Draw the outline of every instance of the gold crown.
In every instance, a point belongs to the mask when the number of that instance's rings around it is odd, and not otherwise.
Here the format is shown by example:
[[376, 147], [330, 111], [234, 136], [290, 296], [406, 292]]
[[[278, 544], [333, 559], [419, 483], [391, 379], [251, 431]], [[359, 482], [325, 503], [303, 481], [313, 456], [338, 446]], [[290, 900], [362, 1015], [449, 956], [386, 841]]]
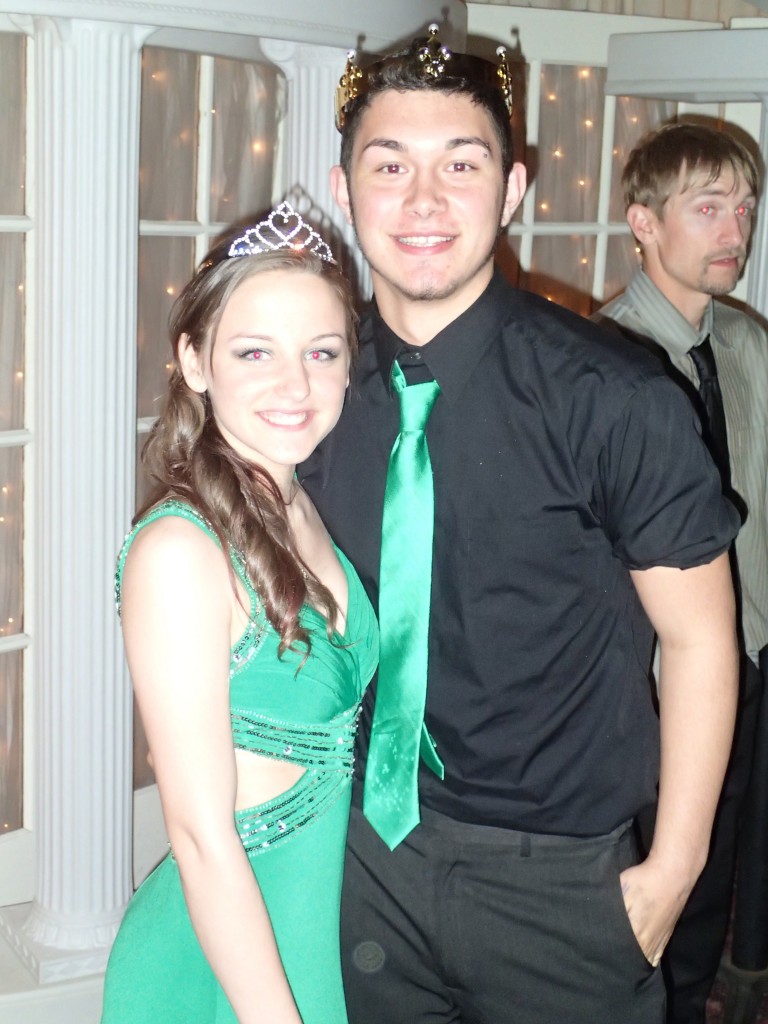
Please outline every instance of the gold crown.
[[463, 77], [497, 86], [500, 90], [510, 116], [512, 112], [512, 79], [505, 46], [499, 46], [496, 52], [499, 59], [499, 64], [472, 55], [454, 53], [445, 45], [440, 43], [438, 25], [433, 23], [429, 26], [427, 39], [415, 39], [408, 54], [386, 56], [363, 68], [357, 64], [355, 51], [349, 51], [346, 67], [336, 90], [336, 128], [342, 131], [350, 104], [369, 90], [369, 76], [391, 63], [406, 59], [421, 78], [434, 80]]

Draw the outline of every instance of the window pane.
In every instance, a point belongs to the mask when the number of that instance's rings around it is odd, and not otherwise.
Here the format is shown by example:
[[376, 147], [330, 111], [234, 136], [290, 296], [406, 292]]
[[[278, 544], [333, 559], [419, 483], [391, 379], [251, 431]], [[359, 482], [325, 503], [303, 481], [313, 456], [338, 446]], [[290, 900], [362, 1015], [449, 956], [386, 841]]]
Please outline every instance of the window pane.
[[604, 292], [605, 302], [609, 301], [625, 288], [639, 266], [640, 261], [635, 240], [630, 234], [620, 236], [611, 236], [608, 240]]
[[0, 448], [0, 564], [3, 568], [0, 578], [0, 638], [23, 632], [22, 559], [22, 544], [23, 532], [22, 501], [23, 495], [22, 480], [23, 448]]
[[24, 311], [24, 235], [0, 233], [0, 430], [18, 429], [23, 427], [24, 407], [23, 315]]
[[543, 65], [536, 184], [536, 202], [535, 219], [540, 222], [574, 222], [593, 221], [597, 219], [605, 73], [605, 69], [559, 65]]
[[676, 111], [676, 103], [623, 96], [617, 98], [614, 131], [614, 138], [609, 219], [613, 222], [623, 222], [625, 213], [621, 176], [625, 165], [631, 151], [640, 138], [657, 125], [673, 118]]
[[148, 47], [143, 52], [140, 160], [140, 217], [147, 220], [170, 221], [195, 219], [195, 194], [197, 139], [197, 84], [198, 60], [194, 54]]
[[159, 410], [159, 400], [164, 396], [170, 367], [170, 351], [167, 326], [169, 313], [175, 297], [191, 277], [194, 257], [194, 241], [186, 238], [143, 237], [139, 244], [138, 341], [138, 378], [137, 413], [139, 417], [155, 417]]
[[582, 315], [588, 316], [594, 309], [591, 295], [593, 284], [593, 265], [596, 239], [592, 236], [581, 236], [573, 235], [568, 237], [560, 236], [536, 237], [533, 242], [531, 269], [526, 280], [521, 282], [521, 286], [560, 304]]
[[25, 164], [25, 47], [26, 37], [18, 34], [0, 33], [0, 94], [2, 98], [0, 105], [0, 196], [0, 215], [22, 215], [25, 209], [24, 188]]
[[211, 218], [213, 222], [230, 223], [248, 214], [268, 208], [271, 204], [277, 127], [278, 72], [271, 65], [216, 58], [214, 62], [214, 104], [211, 181]]
[[0, 835], [22, 828], [22, 652], [0, 654]]

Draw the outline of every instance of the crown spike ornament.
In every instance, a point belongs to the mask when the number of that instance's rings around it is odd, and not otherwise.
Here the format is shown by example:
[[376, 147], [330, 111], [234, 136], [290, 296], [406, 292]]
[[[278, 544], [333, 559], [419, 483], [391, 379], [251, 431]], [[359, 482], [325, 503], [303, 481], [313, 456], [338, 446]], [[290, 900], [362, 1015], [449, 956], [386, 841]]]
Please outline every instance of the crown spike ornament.
[[417, 49], [417, 57], [422, 67], [424, 76], [439, 79], [445, 71], [448, 63], [452, 58], [452, 53], [448, 47], [440, 43], [438, 36], [439, 28], [435, 22], [428, 27], [429, 35], [427, 43]]
[[337, 130], [342, 131], [351, 105], [359, 97], [368, 93], [370, 79], [389, 65], [396, 64], [409, 66], [420, 79], [436, 81], [465, 78], [472, 81], [489, 83], [499, 88], [510, 116], [512, 112], [512, 79], [506, 48], [500, 45], [497, 50], [498, 64], [466, 54], [455, 53], [439, 40], [439, 26], [434, 22], [428, 29], [428, 37], [414, 40], [409, 51], [380, 58], [363, 68], [357, 62], [357, 56], [354, 50], [348, 52], [346, 67], [340, 79], [336, 92], [336, 108], [335, 121]]
[[232, 242], [228, 251], [228, 257], [240, 257], [288, 249], [296, 251], [307, 251], [328, 262], [335, 263], [331, 249], [318, 232], [313, 229], [287, 201], [282, 201], [264, 220], [249, 228], [240, 236]]

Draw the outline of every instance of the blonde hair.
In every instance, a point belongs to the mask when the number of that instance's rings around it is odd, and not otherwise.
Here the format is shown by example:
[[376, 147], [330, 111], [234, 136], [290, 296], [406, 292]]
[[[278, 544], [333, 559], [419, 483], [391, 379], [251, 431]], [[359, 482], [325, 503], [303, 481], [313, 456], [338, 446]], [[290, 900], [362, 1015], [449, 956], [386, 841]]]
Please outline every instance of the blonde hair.
[[659, 216], [663, 216], [664, 204], [680, 186], [681, 173], [685, 175], [681, 190], [686, 191], [698, 175], [705, 174], [707, 184], [714, 182], [726, 168], [746, 182], [753, 194], [757, 195], [759, 184], [759, 173], [755, 159], [746, 147], [733, 136], [706, 125], [683, 122], [663, 125], [644, 137], [631, 153], [622, 175], [625, 209], [635, 203], [649, 207]]

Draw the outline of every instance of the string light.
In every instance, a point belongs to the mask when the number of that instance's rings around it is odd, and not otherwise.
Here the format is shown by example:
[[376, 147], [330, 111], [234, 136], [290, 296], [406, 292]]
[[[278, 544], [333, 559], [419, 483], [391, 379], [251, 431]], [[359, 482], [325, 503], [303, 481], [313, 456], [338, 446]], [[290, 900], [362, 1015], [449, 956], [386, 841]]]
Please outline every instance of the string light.
[[165, 290], [167, 295], [171, 296], [175, 295], [175, 287], [172, 285], [168, 285]]
[[255, 154], [261, 154], [264, 150], [264, 145], [262, 141], [257, 139], [252, 144], [252, 152]]
[[[538, 219], [565, 223], [595, 220], [596, 212], [590, 213], [591, 190], [594, 186], [594, 176], [585, 172], [600, 164], [600, 157], [594, 147], [604, 130], [601, 119], [596, 115], [600, 108], [599, 99], [592, 95], [593, 89], [601, 83], [601, 70], [588, 67], [547, 67], [541, 72], [542, 134], [541, 141], [550, 160], [558, 160], [557, 170], [551, 169], [548, 177], [542, 176], [541, 185], [546, 180], [554, 194], [550, 200], [541, 187], [535, 205]], [[635, 132], [626, 130], [632, 125], [642, 125], [645, 121], [654, 122], [657, 108], [653, 101], [640, 101], [622, 95], [618, 101], [624, 105], [618, 109], [614, 130], [617, 137], [625, 133], [633, 137]], [[566, 284], [562, 293], [544, 296], [551, 301], [563, 301], [574, 308], [572, 289], [572, 285]], [[614, 144], [611, 148], [614, 169], [618, 162], [626, 158], [627, 147]], [[564, 94], [563, 112], [544, 114], [546, 103], [558, 103], [561, 90]], [[591, 267], [593, 258], [575, 256], [571, 265], [583, 267], [574, 278]], [[570, 146], [572, 130], [579, 141], [587, 143], [585, 152]], [[585, 82], [585, 89], [573, 96], [573, 80]], [[576, 105], [576, 121], [565, 117], [565, 109]], [[618, 179], [614, 170], [613, 193], [618, 189]], [[532, 271], [536, 274], [538, 258], [534, 254]], [[564, 169], [571, 172], [564, 179], [561, 173]], [[593, 73], [598, 77], [592, 82]], [[547, 270], [554, 273], [554, 267]]]

